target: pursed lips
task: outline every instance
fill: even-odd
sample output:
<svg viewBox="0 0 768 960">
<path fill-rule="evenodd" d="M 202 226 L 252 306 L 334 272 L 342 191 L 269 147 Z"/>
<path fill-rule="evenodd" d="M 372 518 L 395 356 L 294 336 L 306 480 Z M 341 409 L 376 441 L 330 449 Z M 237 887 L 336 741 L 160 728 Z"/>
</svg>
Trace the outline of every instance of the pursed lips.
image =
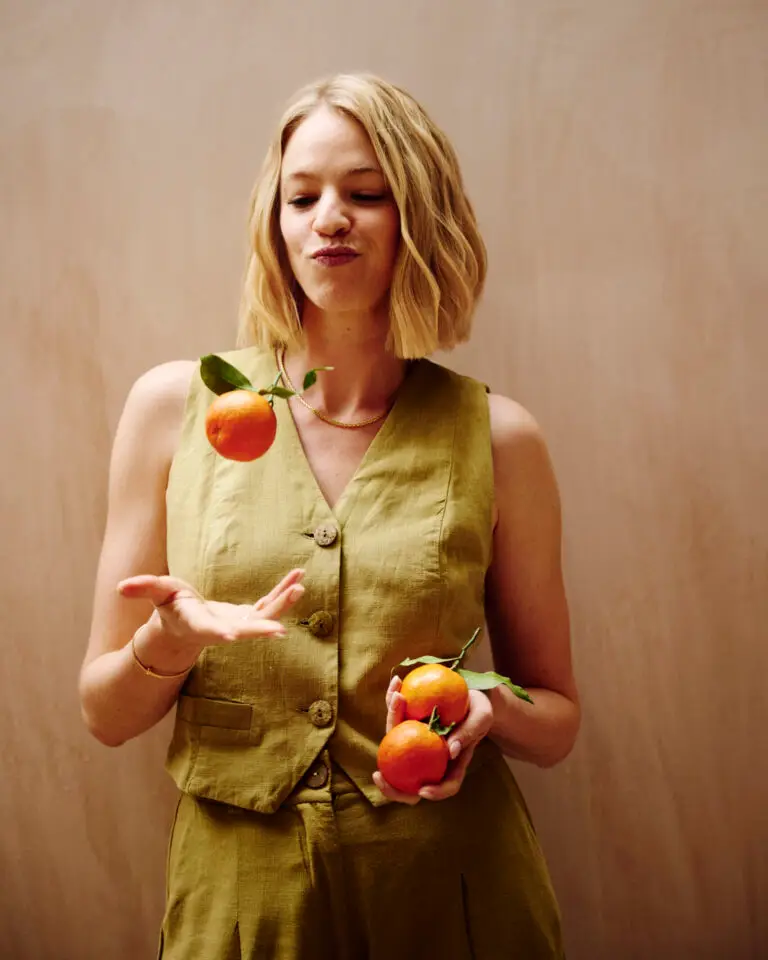
<svg viewBox="0 0 768 960">
<path fill-rule="evenodd" d="M 350 247 L 340 247 L 330 247 L 324 248 L 314 253 L 312 257 L 317 264 L 326 267 L 339 267 L 350 263 L 359 256 L 358 252 Z"/>
<path fill-rule="evenodd" d="M 357 251 L 350 247 L 340 246 L 338 247 L 327 247 L 319 250 L 312 254 L 313 259 L 358 256 Z"/>
</svg>

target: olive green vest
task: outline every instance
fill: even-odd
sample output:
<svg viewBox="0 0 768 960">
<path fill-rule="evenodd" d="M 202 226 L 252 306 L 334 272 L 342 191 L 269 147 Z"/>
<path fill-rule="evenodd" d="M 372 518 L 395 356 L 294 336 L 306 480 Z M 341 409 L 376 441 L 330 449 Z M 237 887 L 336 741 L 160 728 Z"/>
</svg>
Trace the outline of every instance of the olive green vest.
<svg viewBox="0 0 768 960">
<path fill-rule="evenodd" d="M 250 463 L 229 462 L 215 453 L 205 437 L 204 416 L 213 397 L 197 374 L 193 375 L 179 448 L 172 464 L 167 491 L 167 548 L 169 573 L 190 583 L 207 599 L 240 603 L 255 602 L 294 566 L 306 568 L 305 595 L 284 620 L 287 638 L 259 639 L 206 648 L 182 688 L 167 765 L 181 791 L 261 812 L 274 812 L 324 749 L 375 805 L 385 802 L 371 779 L 385 725 L 385 693 L 393 668 L 406 657 L 454 655 L 484 619 L 484 582 L 491 555 L 493 480 L 488 407 L 485 386 L 424 359 L 412 365 L 392 409 L 334 510 L 329 508 L 314 479 L 286 402 L 275 401 L 278 426 L 274 447 L 262 458 Z M 276 376 L 274 356 L 249 348 L 221 355 L 263 387 Z"/>
</svg>

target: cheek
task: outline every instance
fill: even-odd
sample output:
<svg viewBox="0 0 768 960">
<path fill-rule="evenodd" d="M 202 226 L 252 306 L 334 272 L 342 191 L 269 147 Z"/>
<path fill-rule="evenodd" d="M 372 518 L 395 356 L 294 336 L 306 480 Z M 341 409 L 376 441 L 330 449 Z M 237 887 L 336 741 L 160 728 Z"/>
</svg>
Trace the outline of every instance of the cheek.
<svg viewBox="0 0 768 960">
<path fill-rule="evenodd" d="M 301 248 L 300 227 L 296 220 L 289 211 L 281 213 L 279 222 L 280 230 L 284 245 L 290 259 L 293 260 L 298 254 Z"/>
<path fill-rule="evenodd" d="M 394 261 L 399 248 L 400 238 L 400 221 L 398 211 L 394 210 L 390 214 L 379 226 L 379 234 L 381 238 L 381 249 L 383 253 L 388 261 Z"/>
</svg>

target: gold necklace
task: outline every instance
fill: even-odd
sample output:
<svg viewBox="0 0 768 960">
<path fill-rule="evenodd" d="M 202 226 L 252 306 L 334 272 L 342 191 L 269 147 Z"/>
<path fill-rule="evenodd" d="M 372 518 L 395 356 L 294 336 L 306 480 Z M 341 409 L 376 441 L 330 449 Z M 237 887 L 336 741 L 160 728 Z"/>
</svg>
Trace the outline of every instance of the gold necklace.
<svg viewBox="0 0 768 960">
<path fill-rule="evenodd" d="M 387 416 L 388 410 L 373 417 L 357 422 L 348 422 L 337 420 L 310 405 L 304 398 L 301 393 L 297 391 L 289 377 L 284 365 L 285 347 L 280 351 L 276 351 L 276 358 L 279 370 L 287 388 L 293 392 L 299 402 L 318 418 L 327 423 L 336 427 L 347 429 L 357 429 L 378 422 Z"/>
</svg>

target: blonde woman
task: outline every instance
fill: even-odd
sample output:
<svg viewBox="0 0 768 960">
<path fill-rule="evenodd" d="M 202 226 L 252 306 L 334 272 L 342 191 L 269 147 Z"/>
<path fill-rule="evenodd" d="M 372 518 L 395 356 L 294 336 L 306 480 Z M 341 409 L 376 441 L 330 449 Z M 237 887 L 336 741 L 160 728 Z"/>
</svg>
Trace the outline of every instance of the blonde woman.
<svg viewBox="0 0 768 960">
<path fill-rule="evenodd" d="M 98 740 L 115 746 L 146 731 L 177 706 L 167 766 L 181 791 L 169 848 L 167 905 L 159 954 L 167 960 L 251 958 L 424 958 L 553 958 L 563 956 L 557 904 L 529 816 L 503 755 L 549 767 L 570 753 L 580 720 L 571 662 L 568 612 L 561 574 L 559 498 L 538 424 L 519 405 L 425 358 L 467 339 L 486 269 L 484 248 L 450 142 L 409 94 L 375 77 L 343 74 L 301 90 L 285 114 L 254 191 L 250 220 L 251 247 L 237 349 L 223 355 L 258 383 L 299 384 L 309 368 L 332 366 L 304 395 L 277 404 L 278 436 L 268 455 L 248 465 L 225 460 L 207 445 L 203 423 L 210 397 L 192 360 L 165 364 L 141 376 L 128 397 L 114 443 L 106 530 L 96 587 L 91 637 L 80 677 L 84 719 Z M 531 689 L 534 706 L 517 699 L 506 687 L 471 694 L 470 714 L 450 735 L 451 763 L 445 780 L 411 795 L 395 791 L 375 768 L 378 742 L 404 711 L 393 669 L 405 656 L 454 655 L 485 619 L 497 670 Z"/>
</svg>

